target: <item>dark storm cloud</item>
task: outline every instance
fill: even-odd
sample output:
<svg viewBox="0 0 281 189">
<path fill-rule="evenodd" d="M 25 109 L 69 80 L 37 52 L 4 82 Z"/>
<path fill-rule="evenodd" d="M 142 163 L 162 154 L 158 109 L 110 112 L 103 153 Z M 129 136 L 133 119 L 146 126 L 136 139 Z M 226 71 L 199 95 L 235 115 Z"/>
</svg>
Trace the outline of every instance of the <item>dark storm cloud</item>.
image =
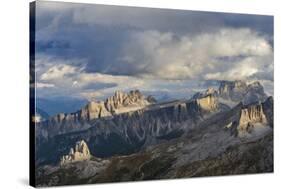
<svg viewBox="0 0 281 189">
<path fill-rule="evenodd" d="M 267 34 L 270 37 L 274 36 L 273 35 L 273 17 L 271 16 L 258 15 L 238 14 L 226 14 L 224 18 L 224 23 L 226 26 L 237 27 L 248 27 L 263 34 Z"/>
<path fill-rule="evenodd" d="M 195 33 L 204 32 L 210 30 L 214 30 L 218 27 L 224 26 L 243 27 L 249 27 L 262 32 L 272 35 L 273 29 L 273 16 L 243 14 L 223 13 L 199 11 L 176 10 L 168 9 L 142 8 L 119 6 L 98 5 L 88 4 L 67 3 L 53 2 L 43 2 L 45 1 L 37 3 L 37 16 L 38 24 L 36 25 L 39 30 L 42 28 L 47 27 L 51 24 L 60 25 L 60 30 L 67 26 L 73 27 L 78 26 L 83 27 L 91 25 L 102 25 L 110 27 L 118 26 L 122 26 L 146 30 L 156 30 L 164 32 L 187 33 Z"/>
<path fill-rule="evenodd" d="M 110 89 L 109 93 L 121 86 L 128 87 L 124 82 L 134 81 L 135 86 L 144 87 L 147 91 L 152 90 L 147 84 L 150 80 L 142 83 L 142 78 L 151 79 L 163 79 L 163 81 L 157 81 L 157 85 L 152 85 L 155 89 L 167 80 L 190 79 L 208 80 L 242 78 L 273 80 L 273 33 L 273 16 L 217 13 L 193 11 L 109 6 L 38 1 L 37 5 L 36 20 L 36 54 L 43 66 L 39 73 L 47 78 L 61 76 L 62 81 L 54 80 L 45 80 L 51 82 L 41 86 L 59 86 L 62 94 L 76 91 L 76 95 L 80 92 L 89 92 L 92 88 L 98 94 L 99 90 Z M 102 78 L 109 81 L 99 83 L 95 80 L 101 77 L 92 74 L 102 74 Z M 85 76 L 84 81 L 76 74 L 81 74 Z M 50 91 L 56 92 L 56 87 L 49 88 Z M 51 70 L 52 66 L 60 65 L 60 66 Z M 122 76 L 115 81 L 115 77 Z M 83 69 L 76 68 L 83 67 Z"/>
<path fill-rule="evenodd" d="M 59 50 L 66 49 L 70 48 L 70 46 L 69 42 L 65 41 L 57 41 L 51 40 L 45 41 L 41 40 L 43 41 L 38 41 L 37 43 L 37 47 L 38 51 L 44 52 L 45 50 L 45 52 L 49 50 L 53 50 L 55 51 Z"/>
<path fill-rule="evenodd" d="M 269 16 L 265 16 L 238 14 L 232 14 L 177 10 L 125 7 L 115 6 L 90 5 L 70 3 L 48 2 L 38 2 L 37 31 L 37 52 L 44 53 L 60 57 L 75 58 L 86 58 L 90 61 L 87 67 L 87 71 L 118 74 L 118 69 L 123 66 L 118 59 L 123 44 L 127 43 L 128 37 L 136 31 L 154 30 L 162 32 L 170 32 L 178 36 L 184 35 L 189 36 L 196 35 L 207 32 L 211 33 L 223 27 L 235 27 L 233 28 L 247 27 L 271 37 L 273 30 L 273 19 Z M 124 74 L 122 70 L 119 74 Z"/>
</svg>

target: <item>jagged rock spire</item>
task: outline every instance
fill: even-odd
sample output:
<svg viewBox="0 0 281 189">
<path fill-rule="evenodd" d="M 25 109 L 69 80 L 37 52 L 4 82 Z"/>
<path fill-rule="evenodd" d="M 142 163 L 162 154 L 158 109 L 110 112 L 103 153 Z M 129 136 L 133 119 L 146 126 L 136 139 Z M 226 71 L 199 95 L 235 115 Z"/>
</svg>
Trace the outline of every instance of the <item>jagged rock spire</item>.
<svg viewBox="0 0 281 189">
<path fill-rule="evenodd" d="M 70 149 L 69 154 L 67 155 L 62 156 L 60 161 L 60 165 L 62 165 L 74 162 L 88 160 L 91 158 L 91 154 L 87 145 L 85 141 L 83 140 L 76 142 L 75 147 Z"/>
</svg>

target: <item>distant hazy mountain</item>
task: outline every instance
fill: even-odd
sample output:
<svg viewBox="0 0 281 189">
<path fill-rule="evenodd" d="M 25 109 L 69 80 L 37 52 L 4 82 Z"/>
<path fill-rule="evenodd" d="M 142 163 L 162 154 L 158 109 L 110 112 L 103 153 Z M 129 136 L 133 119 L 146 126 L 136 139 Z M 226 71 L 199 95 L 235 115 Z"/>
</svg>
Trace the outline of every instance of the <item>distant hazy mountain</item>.
<svg viewBox="0 0 281 189">
<path fill-rule="evenodd" d="M 222 98 L 236 102 L 242 101 L 244 105 L 245 104 L 249 104 L 254 102 L 263 101 L 267 98 L 267 95 L 266 95 L 262 86 L 258 81 L 251 83 L 247 85 L 245 82 L 241 81 L 233 81 L 235 82 L 229 81 L 223 81 L 220 86 L 219 89 L 219 94 Z"/>
<path fill-rule="evenodd" d="M 213 88 L 209 88 L 205 91 L 196 93 L 192 98 L 197 98 L 208 94 L 212 94 L 217 97 L 219 98 L 220 102 L 221 102 L 230 106 L 233 106 L 240 102 L 241 102 L 245 105 L 250 104 L 256 102 L 262 102 L 266 100 L 267 96 L 265 92 L 264 91 L 263 87 L 258 81 L 248 84 L 246 82 L 240 81 L 220 81 L 219 87 L 217 91 Z"/>
<path fill-rule="evenodd" d="M 49 117 L 48 113 L 47 113 L 43 110 L 39 108 L 36 108 L 35 117 L 36 122 L 39 122 L 47 120 Z"/>
<path fill-rule="evenodd" d="M 46 99 L 40 98 L 36 99 L 36 103 L 37 107 L 45 111 L 48 115 L 52 116 L 62 112 L 67 113 L 73 112 L 76 111 L 86 104 L 89 101 L 85 100 L 76 98 L 58 97 L 59 98 Z"/>
</svg>

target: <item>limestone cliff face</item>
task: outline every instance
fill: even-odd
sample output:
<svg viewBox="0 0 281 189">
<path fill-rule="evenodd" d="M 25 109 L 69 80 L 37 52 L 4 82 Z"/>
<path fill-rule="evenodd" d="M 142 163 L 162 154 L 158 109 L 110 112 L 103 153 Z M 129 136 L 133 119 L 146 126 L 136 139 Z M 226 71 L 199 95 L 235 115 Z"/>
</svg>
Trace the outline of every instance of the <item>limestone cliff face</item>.
<svg viewBox="0 0 281 189">
<path fill-rule="evenodd" d="M 88 160 L 91 158 L 91 155 L 88 147 L 85 141 L 83 140 L 76 142 L 76 144 L 74 148 L 71 148 L 69 154 L 67 155 L 62 156 L 60 161 L 60 165 L 62 165 L 74 162 Z"/>
<path fill-rule="evenodd" d="M 62 151 L 67 151 L 73 140 L 80 140 L 82 137 L 89 145 L 90 150 L 98 157 L 108 157 L 115 154 L 124 154 L 131 153 L 140 148 L 156 144 L 164 140 L 168 140 L 182 136 L 186 132 L 194 128 L 198 124 L 212 115 L 220 112 L 220 107 L 215 96 L 209 95 L 208 96 L 194 100 L 173 101 L 168 103 L 156 104 L 143 109 L 125 113 L 115 115 L 110 119 L 97 119 L 92 122 L 93 126 L 85 130 L 69 133 L 54 137 L 51 137 L 47 143 L 42 143 L 42 147 L 40 149 L 48 148 L 61 149 L 57 153 L 60 158 L 59 153 Z"/>
<path fill-rule="evenodd" d="M 152 96 L 147 97 L 142 94 L 139 90 L 135 90 L 128 93 L 125 93 L 120 91 L 116 91 L 114 95 L 108 98 L 104 101 L 98 101 L 100 102 L 93 101 L 88 104 L 80 110 L 76 112 L 72 113 L 61 113 L 56 115 L 41 123 L 37 130 L 37 134 L 42 134 L 50 136 L 53 136 L 58 134 L 62 134 L 67 132 L 81 130 L 86 129 L 90 127 L 89 122 L 94 120 L 105 117 L 111 117 L 119 114 L 138 110 L 143 108 L 156 102 L 156 101 Z"/>
<path fill-rule="evenodd" d="M 273 127 L 274 116 L 273 113 L 274 115 L 273 106 L 273 97 L 271 96 L 267 98 L 265 102 L 262 103 L 263 108 L 264 112 L 264 113 L 266 116 L 268 122 L 271 127 Z"/>
<path fill-rule="evenodd" d="M 197 99 L 196 100 L 196 104 L 197 102 L 198 106 L 204 110 L 211 111 L 216 110 L 218 107 L 218 103 L 217 98 L 213 95 L 207 95 L 207 96 Z"/>
<path fill-rule="evenodd" d="M 113 115 L 106 109 L 104 102 L 98 102 L 92 101 L 94 102 L 91 102 L 85 107 L 81 109 L 79 113 L 80 113 L 82 121 L 83 120 L 91 120 L 103 117 L 109 116 Z"/>
<path fill-rule="evenodd" d="M 219 98 L 219 101 L 231 107 L 233 107 L 239 103 L 240 102 L 241 102 L 245 105 L 257 102 L 262 102 L 266 100 L 267 96 L 264 91 L 264 89 L 262 85 L 258 81 L 248 84 L 246 82 L 237 80 L 239 81 L 221 81 L 218 90 L 217 90 L 213 88 L 209 88 L 205 91 L 196 93 L 197 94 L 193 95 L 192 99 L 195 99 L 204 97 L 208 95 L 212 95 Z"/>
<path fill-rule="evenodd" d="M 232 91 L 242 91 L 246 89 L 247 88 L 247 84 L 245 82 L 238 80 L 236 81 L 222 81 L 220 86 L 219 90 L 221 94 L 226 93 L 230 93 Z"/>
<path fill-rule="evenodd" d="M 244 138 L 245 137 L 255 137 L 260 136 L 267 133 L 272 130 L 273 124 L 273 99 L 272 97 L 268 97 L 264 102 L 258 102 L 247 105 L 243 105 L 242 101 L 238 105 L 231 109 L 229 113 L 231 113 L 233 117 L 226 122 L 225 123 L 225 127 L 228 131 L 229 129 L 233 135 Z M 223 118 L 222 121 L 224 121 Z"/>
<path fill-rule="evenodd" d="M 222 81 L 219 88 L 219 94 L 222 98 L 229 99 L 235 101 L 241 101 L 242 98 L 243 100 L 243 96 L 246 92 L 247 88 L 247 84 L 245 82 L 241 81 Z"/>
<path fill-rule="evenodd" d="M 267 99 L 267 95 L 265 94 L 263 86 L 260 84 L 261 83 L 257 81 L 252 83 L 247 86 L 247 91 L 243 99 L 243 103 L 245 104 L 249 104 L 255 102 L 262 102 L 266 100 Z"/>
<path fill-rule="evenodd" d="M 108 98 L 104 101 L 96 102 L 95 101 L 91 102 L 85 107 L 81 109 L 78 114 L 80 114 L 81 119 L 88 121 L 91 120 L 103 117 L 113 116 L 113 115 L 134 110 L 140 109 L 154 102 L 152 102 L 137 90 L 133 91 L 130 91 L 128 94 L 121 91 L 116 91 L 114 95 Z"/>
<path fill-rule="evenodd" d="M 135 91 L 130 91 L 128 94 L 121 91 L 116 91 L 114 95 L 114 96 L 107 98 L 104 103 L 107 110 L 113 114 L 114 114 L 125 111 L 127 107 L 129 111 L 130 108 L 139 107 L 144 107 L 154 102 L 151 101 L 151 97 L 149 98 L 145 97 L 139 90 L 133 90 Z"/>
<path fill-rule="evenodd" d="M 207 90 L 202 92 L 198 92 L 193 95 L 192 99 L 196 99 L 204 97 L 208 95 L 212 95 L 216 97 L 218 96 L 218 91 L 216 89 L 212 88 L 208 88 Z"/>
<path fill-rule="evenodd" d="M 271 130 L 270 126 L 273 122 L 273 98 L 268 98 L 264 103 L 258 102 L 248 105 L 241 103 L 233 108 L 226 109 L 224 105 L 218 101 L 220 97 L 218 93 L 214 90 L 210 89 L 203 95 L 193 99 L 187 100 L 177 100 L 163 103 L 151 104 L 153 100 L 143 96 L 139 91 L 133 91 L 129 93 L 116 92 L 113 96 L 107 99 L 103 102 L 92 102 L 77 112 L 70 114 L 59 114 L 51 119 L 50 118 L 45 132 L 50 132 L 54 135 L 44 140 L 37 140 L 37 145 L 38 149 L 36 158 L 42 162 L 56 162 L 60 161 L 62 165 L 66 163 L 89 159 L 89 150 L 98 157 L 110 157 L 113 155 L 128 154 L 137 152 L 138 150 L 153 146 L 169 140 L 187 136 L 195 129 L 195 134 L 201 130 L 207 134 L 213 133 L 213 127 L 219 130 L 217 137 L 225 136 L 225 143 L 228 143 L 228 139 L 238 140 L 235 135 L 241 131 L 250 132 L 255 127 L 258 129 L 250 134 L 262 131 L 258 127 L 264 125 Z M 86 140 L 81 142 L 76 146 L 85 146 L 71 148 L 74 141 L 80 141 L 81 139 Z M 249 88 L 259 90 L 261 86 L 257 83 Z M 244 84 L 239 84 L 233 86 L 235 88 L 244 89 Z M 133 109 L 149 103 L 149 106 L 139 109 Z M 53 149 L 52 154 L 46 153 L 46 149 Z M 229 130 L 232 136 L 229 138 Z M 211 128 L 209 131 L 203 130 Z M 88 128 L 80 129 L 87 126 Z M 81 130 L 74 130 L 78 128 Z M 250 91 L 248 87 L 247 91 Z"/>
<path fill-rule="evenodd" d="M 57 115 L 53 117 L 53 121 L 60 122 L 64 120 L 63 119 L 76 121 L 77 120 L 85 120 L 89 121 L 90 120 L 108 116 L 111 116 L 115 114 L 118 114 L 122 108 L 123 112 L 129 111 L 134 108 L 136 109 L 144 107 L 153 103 L 155 103 L 155 99 L 151 97 L 146 97 L 137 90 L 134 91 L 130 91 L 128 94 L 121 91 L 116 91 L 114 95 L 108 98 L 104 101 L 93 101 L 86 105 L 85 107 L 78 111 L 74 113 L 66 114 L 62 113 Z"/>
<path fill-rule="evenodd" d="M 258 104 L 256 105 L 252 105 L 242 109 L 239 121 L 239 127 L 242 128 L 246 127 L 250 122 L 252 124 L 257 123 L 261 123 L 265 124 L 267 123 L 267 119 L 264 113 L 263 109 L 262 104 Z"/>
<path fill-rule="evenodd" d="M 237 132 L 238 136 L 246 137 L 255 132 L 254 135 L 261 134 L 268 132 L 273 126 L 273 99 L 274 98 L 270 97 L 262 103 L 259 102 L 245 106 L 242 106 L 240 110 L 239 118 L 237 122 Z"/>
</svg>

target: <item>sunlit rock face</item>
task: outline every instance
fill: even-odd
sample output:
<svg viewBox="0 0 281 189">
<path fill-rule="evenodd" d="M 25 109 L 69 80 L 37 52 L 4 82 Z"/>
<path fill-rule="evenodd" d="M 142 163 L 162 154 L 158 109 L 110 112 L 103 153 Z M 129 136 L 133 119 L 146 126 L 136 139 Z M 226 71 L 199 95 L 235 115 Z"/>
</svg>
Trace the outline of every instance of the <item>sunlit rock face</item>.
<svg viewBox="0 0 281 189">
<path fill-rule="evenodd" d="M 140 109 L 144 107 L 153 103 L 153 102 L 150 96 L 150 98 L 145 97 L 139 90 L 136 90 L 132 91 L 128 92 L 130 93 L 125 93 L 121 91 L 116 91 L 114 95 L 108 98 L 104 101 L 95 102 L 95 101 L 90 102 L 90 103 L 79 112 L 81 116 L 80 115 L 81 119 L 86 120 L 91 120 L 104 117 L 112 116 L 121 113 L 128 112 L 134 110 Z"/>
<path fill-rule="evenodd" d="M 237 132 L 239 137 L 248 136 L 252 134 L 257 135 L 266 132 L 271 129 L 273 123 L 272 122 L 272 117 L 273 107 L 272 105 L 273 101 L 271 101 L 272 97 L 269 97 L 266 101 L 261 103 L 257 102 L 253 104 L 242 107 L 240 111 L 240 116 L 238 121 Z"/>
<path fill-rule="evenodd" d="M 208 95 L 212 95 L 216 97 L 218 96 L 218 91 L 216 89 L 212 88 L 208 88 L 206 91 L 200 92 L 195 93 L 191 99 L 196 99 L 204 97 Z"/>
<path fill-rule="evenodd" d="M 60 165 L 62 165 L 74 162 L 88 160 L 91 158 L 91 155 L 88 147 L 85 141 L 83 140 L 76 142 L 76 144 L 74 148 L 71 148 L 69 154 L 67 155 L 62 156 L 60 161 Z"/>
<path fill-rule="evenodd" d="M 223 133 L 225 129 L 233 137 L 239 138 L 250 135 L 250 137 L 267 132 L 273 125 L 273 100 L 270 96 L 265 102 L 257 102 L 246 105 L 241 102 L 231 108 L 219 100 L 222 99 L 217 91 L 213 89 L 209 89 L 196 98 L 176 100 L 160 103 L 151 103 L 139 109 L 130 108 L 135 106 L 139 107 L 144 103 L 151 102 L 137 91 L 128 93 L 117 92 L 107 102 L 114 111 L 110 112 L 110 116 L 104 116 L 103 109 L 109 112 L 106 103 L 98 102 L 92 102 L 80 110 L 81 114 L 76 113 L 70 114 L 59 114 L 51 119 L 45 130 L 41 129 L 41 138 L 38 136 L 38 162 L 58 162 L 60 157 L 68 153 L 74 142 L 79 141 L 82 139 L 87 143 L 90 150 L 97 158 L 110 157 L 113 155 L 124 155 L 132 153 L 150 146 L 156 145 L 164 141 L 178 138 L 187 134 L 193 130 L 203 125 L 207 126 L 210 124 L 220 125 Z M 51 157 L 45 153 L 44 149 L 55 149 Z M 126 111 L 121 113 L 119 112 L 125 107 Z M 95 117 L 92 115 L 100 115 Z M 67 156 L 66 160 L 71 156 Z"/>
<path fill-rule="evenodd" d="M 98 157 L 108 157 L 117 154 L 126 154 L 131 153 L 147 146 L 155 145 L 164 140 L 168 140 L 182 136 L 184 132 L 191 130 L 198 124 L 211 116 L 220 112 L 221 110 L 216 97 L 209 95 L 204 97 L 192 100 L 173 101 L 168 103 L 159 104 L 155 104 L 146 108 L 130 112 L 115 115 L 110 119 L 96 119 L 92 123 L 93 126 L 85 130 L 49 138 L 49 142 L 41 145 L 47 145 L 47 148 L 53 148 L 51 145 L 60 150 L 56 152 L 59 155 L 61 151 L 68 151 L 69 147 L 73 140 L 78 140 L 82 138 L 89 144 L 89 149 Z M 42 151 L 45 147 L 41 147 Z"/>
<path fill-rule="evenodd" d="M 253 105 L 248 107 L 241 110 L 241 114 L 239 122 L 239 125 L 247 125 L 249 123 L 255 123 L 257 122 L 266 124 L 267 122 L 266 116 L 265 115 L 263 111 L 263 108 L 261 104 L 257 104 L 259 105 Z"/>
<path fill-rule="evenodd" d="M 87 104 L 87 105 L 76 112 L 70 113 L 61 113 L 49 118 L 45 121 L 40 124 L 37 130 L 37 134 L 44 133 L 44 135 L 52 136 L 65 133 L 72 131 L 76 131 L 86 129 L 90 127 L 89 121 L 90 122 L 96 119 L 103 118 L 109 118 L 119 114 L 124 113 L 130 112 L 142 109 L 152 104 L 156 103 L 156 101 L 153 97 L 149 96 L 147 97 L 142 94 L 139 90 L 135 90 L 128 93 L 125 93 L 121 91 L 116 91 L 114 95 L 108 98 L 104 101 L 93 101 Z"/>
<path fill-rule="evenodd" d="M 121 91 L 116 91 L 114 95 L 114 96 L 107 98 L 104 103 L 106 108 L 112 115 L 130 111 L 140 109 L 155 102 L 157 102 L 150 98 L 152 97 L 147 97 L 142 94 L 139 90 L 134 90 L 127 93 L 125 93 Z"/>
<path fill-rule="evenodd" d="M 80 111 L 81 119 L 86 120 L 91 120 L 103 117 L 110 116 L 111 116 L 111 114 L 105 107 L 104 102 L 98 102 L 92 101 L 82 109 Z"/>
<path fill-rule="evenodd" d="M 203 109 L 204 110 L 210 111 L 214 110 L 218 108 L 218 103 L 217 98 L 212 95 L 207 95 L 207 96 L 197 99 L 196 100 L 197 103 L 199 107 Z"/>
<path fill-rule="evenodd" d="M 237 80 L 239 81 L 220 81 L 220 84 L 218 89 L 217 90 L 213 88 L 209 88 L 205 91 L 196 93 L 192 98 L 193 99 L 201 98 L 206 96 L 209 95 L 213 95 L 214 97 L 218 97 L 219 102 L 228 105 L 229 107 L 233 107 L 237 105 L 237 104 L 241 102 L 245 105 L 258 102 L 263 102 L 266 100 L 267 96 L 262 85 L 257 81 L 247 84 L 246 82 Z"/>
<path fill-rule="evenodd" d="M 155 165 L 160 178 L 169 178 L 173 175 L 194 176 L 194 168 L 189 171 L 190 167 L 200 167 L 209 174 L 209 167 L 215 166 L 214 175 L 219 175 L 226 170 L 226 166 L 231 167 L 229 174 L 233 173 L 234 166 L 236 173 L 250 173 L 259 169 L 269 172 L 273 170 L 273 97 L 264 98 L 263 87 L 257 82 L 247 84 L 240 82 L 224 82 L 218 90 L 210 88 L 203 92 L 198 93 L 190 99 L 182 99 L 158 103 L 151 97 L 145 97 L 138 91 L 133 91 L 129 93 L 117 92 L 103 102 L 92 102 L 75 113 L 69 114 L 59 114 L 49 119 L 46 130 L 41 130 L 43 140 L 37 138 L 36 161 L 37 165 L 43 167 L 38 172 L 39 177 L 44 176 L 60 175 L 68 170 L 80 179 L 83 174 L 85 179 L 92 178 L 98 179 L 108 178 L 108 173 L 116 178 L 120 175 L 120 170 L 133 170 L 129 176 L 133 175 L 140 176 L 140 180 L 144 179 L 143 175 L 147 174 L 150 179 L 152 169 L 143 169 L 144 165 L 148 167 Z M 163 177 L 163 167 L 167 168 Z M 246 172 L 245 167 L 250 167 Z M 211 166 L 206 167 L 206 163 Z M 51 175 L 49 171 L 53 171 Z"/>
</svg>

